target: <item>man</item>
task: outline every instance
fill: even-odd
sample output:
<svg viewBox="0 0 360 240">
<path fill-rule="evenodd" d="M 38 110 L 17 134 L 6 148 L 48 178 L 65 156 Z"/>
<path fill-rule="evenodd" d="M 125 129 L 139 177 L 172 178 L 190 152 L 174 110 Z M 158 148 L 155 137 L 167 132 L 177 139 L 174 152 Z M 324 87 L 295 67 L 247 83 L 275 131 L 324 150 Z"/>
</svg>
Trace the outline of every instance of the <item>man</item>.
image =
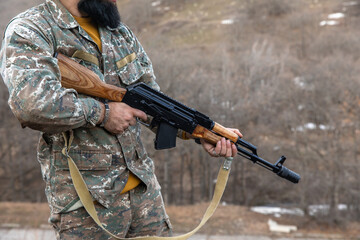
<svg viewBox="0 0 360 240">
<path fill-rule="evenodd" d="M 165 211 L 160 191 L 160 187 L 154 174 L 154 163 L 148 156 L 140 139 L 140 127 L 136 119 L 147 120 L 146 114 L 123 103 L 111 102 L 79 94 L 75 90 L 62 88 L 60 82 L 61 76 L 54 54 L 58 52 L 70 57 L 94 72 L 106 83 L 122 87 L 141 81 L 158 90 L 151 62 L 137 39 L 128 27 L 121 23 L 115 0 L 47 0 L 46 2 L 19 15 L 10 22 L 6 30 L 1 52 L 1 72 L 6 85 L 9 90 L 9 105 L 23 127 L 29 127 L 41 132 L 38 148 L 38 160 L 41 166 L 43 178 L 46 184 L 46 194 L 51 212 L 49 220 L 56 230 L 58 239 L 108 239 L 112 238 L 98 226 L 85 210 L 73 186 L 66 157 L 63 150 L 69 135 L 74 136 L 69 154 L 79 169 L 90 192 L 99 215 L 100 220 L 107 230 L 119 237 L 130 237 L 150 235 L 167 236 L 171 235 L 171 226 Z M 223 139 L 214 146 L 202 141 L 203 148 L 212 156 L 232 157 L 236 154 L 236 147 Z M 178 135 L 187 138 L 183 132 Z M 240 137 L 241 132 L 234 130 Z"/>
</svg>

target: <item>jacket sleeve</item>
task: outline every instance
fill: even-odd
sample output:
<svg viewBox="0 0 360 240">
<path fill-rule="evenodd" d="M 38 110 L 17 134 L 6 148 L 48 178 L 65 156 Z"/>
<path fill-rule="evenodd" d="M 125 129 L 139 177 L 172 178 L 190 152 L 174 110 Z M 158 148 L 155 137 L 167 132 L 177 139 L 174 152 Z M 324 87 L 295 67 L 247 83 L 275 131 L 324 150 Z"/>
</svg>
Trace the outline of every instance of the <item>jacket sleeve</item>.
<svg viewBox="0 0 360 240">
<path fill-rule="evenodd" d="M 100 103 L 95 99 L 87 97 L 83 98 L 79 98 L 76 91 L 72 89 L 66 89 L 61 86 L 60 79 L 60 71 L 57 63 L 57 59 L 53 57 L 54 53 L 54 47 L 51 40 L 36 26 L 21 19 L 16 21 L 12 21 L 7 28 L 3 42 L 0 57 L 0 70 L 4 81 L 9 91 L 9 98 L 8 102 L 11 109 L 14 114 L 19 120 L 23 127 L 27 127 L 44 132 L 52 133 L 61 132 L 83 126 L 95 126 L 100 117 L 101 111 Z"/>
</svg>

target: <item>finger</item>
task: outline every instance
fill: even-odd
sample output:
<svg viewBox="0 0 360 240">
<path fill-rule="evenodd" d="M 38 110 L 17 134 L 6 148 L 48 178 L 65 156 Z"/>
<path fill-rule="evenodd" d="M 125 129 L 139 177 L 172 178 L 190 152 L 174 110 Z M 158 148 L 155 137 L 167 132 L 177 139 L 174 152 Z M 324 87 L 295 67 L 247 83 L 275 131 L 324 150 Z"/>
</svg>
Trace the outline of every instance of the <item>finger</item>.
<svg viewBox="0 0 360 240">
<path fill-rule="evenodd" d="M 221 151 L 221 141 L 218 141 L 214 150 L 214 154 L 215 152 L 217 157 L 220 153 Z"/>
<path fill-rule="evenodd" d="M 232 157 L 235 157 L 237 153 L 237 149 L 235 145 L 236 144 L 232 144 L 231 148 L 232 150 Z"/>
<path fill-rule="evenodd" d="M 210 156 L 214 157 L 218 156 L 217 155 L 214 149 L 216 149 L 213 147 L 215 146 L 211 144 L 202 139 L 200 139 L 201 144 L 204 149 Z"/>
<path fill-rule="evenodd" d="M 119 134 L 123 133 L 124 129 L 120 127 L 118 127 L 111 131 L 113 134 Z"/>
<path fill-rule="evenodd" d="M 119 133 L 123 133 L 127 128 L 128 130 L 129 124 L 127 123 L 125 123 L 123 124 L 117 128 L 118 132 Z"/>
<path fill-rule="evenodd" d="M 132 126 L 136 125 L 136 120 L 137 119 L 133 118 L 129 121 L 129 125 Z"/>
<path fill-rule="evenodd" d="M 226 148 L 226 142 L 225 138 L 222 138 L 221 141 L 221 149 L 220 154 L 221 156 L 225 156 L 227 151 Z"/>
<path fill-rule="evenodd" d="M 233 128 L 230 128 L 231 131 L 235 133 L 241 138 L 243 137 L 242 133 L 237 129 Z"/>
<path fill-rule="evenodd" d="M 144 121 L 148 120 L 147 119 L 147 116 L 145 112 L 142 111 L 137 109 L 133 109 L 133 113 L 134 117 L 137 117 L 143 120 Z"/>
<path fill-rule="evenodd" d="M 200 139 L 200 142 L 202 146 L 205 150 L 205 151 L 210 152 L 210 148 L 213 147 L 203 139 Z"/>
<path fill-rule="evenodd" d="M 243 137 L 242 133 L 237 129 L 235 129 L 234 131 L 241 139 Z"/>
<path fill-rule="evenodd" d="M 231 157 L 232 155 L 232 149 L 230 140 L 227 140 L 226 143 L 226 157 Z"/>
</svg>

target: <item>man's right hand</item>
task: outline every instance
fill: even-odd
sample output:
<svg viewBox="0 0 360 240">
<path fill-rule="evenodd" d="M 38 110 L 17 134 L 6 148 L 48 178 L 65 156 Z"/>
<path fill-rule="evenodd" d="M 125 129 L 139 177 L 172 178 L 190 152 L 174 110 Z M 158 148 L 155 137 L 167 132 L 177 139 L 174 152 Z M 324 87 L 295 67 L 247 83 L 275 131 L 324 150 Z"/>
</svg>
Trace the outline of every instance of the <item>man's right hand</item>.
<svg viewBox="0 0 360 240">
<path fill-rule="evenodd" d="M 136 124 L 136 118 L 139 118 L 145 121 L 147 120 L 147 116 L 143 111 L 133 108 L 128 105 L 124 103 L 118 102 L 110 102 L 108 103 L 110 110 L 108 119 L 104 126 L 105 129 L 111 133 L 116 134 L 120 134 L 124 132 L 129 126 L 132 126 Z"/>
</svg>

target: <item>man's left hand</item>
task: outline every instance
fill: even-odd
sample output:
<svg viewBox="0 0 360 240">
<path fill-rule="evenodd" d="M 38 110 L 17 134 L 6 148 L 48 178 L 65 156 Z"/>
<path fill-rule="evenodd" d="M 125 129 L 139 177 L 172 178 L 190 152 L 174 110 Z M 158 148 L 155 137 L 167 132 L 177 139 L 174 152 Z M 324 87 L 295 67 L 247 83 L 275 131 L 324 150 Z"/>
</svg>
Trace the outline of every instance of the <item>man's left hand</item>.
<svg viewBox="0 0 360 240">
<path fill-rule="evenodd" d="M 213 157 L 235 157 L 237 153 L 237 149 L 235 145 L 236 144 L 231 143 L 230 140 L 226 140 L 225 138 L 222 138 L 220 142 L 219 140 L 215 146 L 213 144 L 209 143 L 202 139 L 200 140 L 203 147 L 208 154 Z M 238 136 L 242 138 L 243 136 L 238 129 L 228 129 L 230 130 L 237 134 Z"/>
</svg>

